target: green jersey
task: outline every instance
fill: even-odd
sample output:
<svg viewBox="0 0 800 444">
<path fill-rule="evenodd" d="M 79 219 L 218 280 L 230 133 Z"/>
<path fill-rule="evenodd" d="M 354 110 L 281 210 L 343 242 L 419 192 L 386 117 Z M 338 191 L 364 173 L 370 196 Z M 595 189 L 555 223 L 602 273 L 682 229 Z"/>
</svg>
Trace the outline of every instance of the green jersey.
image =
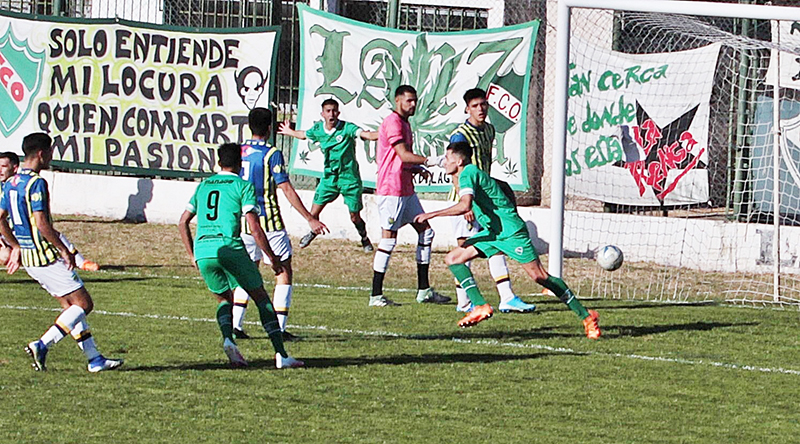
<svg viewBox="0 0 800 444">
<path fill-rule="evenodd" d="M 324 176 L 341 175 L 351 175 L 360 179 L 359 167 L 355 157 L 355 142 L 361 130 L 358 126 L 352 123 L 340 120 L 331 131 L 325 129 L 324 122 L 320 121 L 315 122 L 311 129 L 305 131 L 306 137 L 319 145 L 324 155 Z"/>
<path fill-rule="evenodd" d="M 515 206 L 502 190 L 496 181 L 486 173 L 473 164 L 467 164 L 459 175 L 459 196 L 463 196 L 468 194 L 473 196 L 473 210 L 480 225 L 501 238 L 509 237 L 526 227 L 525 223 L 518 214 Z"/>
<path fill-rule="evenodd" d="M 241 228 L 241 218 L 245 213 L 257 210 L 254 186 L 249 182 L 242 179 L 236 174 L 228 172 L 221 172 L 204 180 L 197 188 L 186 208 L 187 211 L 197 215 L 197 229 L 195 237 L 195 259 L 212 258 L 217 256 L 218 249 L 223 245 L 244 246 L 240 236 Z"/>
</svg>

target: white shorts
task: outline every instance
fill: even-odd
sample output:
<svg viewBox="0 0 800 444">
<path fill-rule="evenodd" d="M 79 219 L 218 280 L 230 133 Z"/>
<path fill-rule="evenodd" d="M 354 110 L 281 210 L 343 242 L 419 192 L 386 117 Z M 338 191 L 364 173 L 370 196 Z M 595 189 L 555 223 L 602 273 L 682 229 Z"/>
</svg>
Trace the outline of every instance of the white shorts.
<svg viewBox="0 0 800 444">
<path fill-rule="evenodd" d="M 279 230 L 281 231 L 266 232 L 266 234 L 270 247 L 279 258 L 283 262 L 287 261 L 292 255 L 292 248 L 289 236 L 285 230 Z M 254 237 L 248 234 L 242 233 L 241 236 L 249 256 L 255 262 L 262 260 L 266 264 L 272 264 L 268 257 L 256 244 Z"/>
<path fill-rule="evenodd" d="M 84 284 L 83 282 L 74 270 L 68 270 L 66 263 L 60 259 L 56 262 L 45 267 L 25 267 L 25 271 L 45 289 L 49 293 L 55 297 L 62 297 L 82 288 Z"/>
<path fill-rule="evenodd" d="M 414 194 L 409 196 L 377 196 L 379 218 L 382 229 L 393 231 L 398 231 L 402 226 L 412 223 L 417 215 L 425 213 L 417 196 L 418 195 Z"/>
<path fill-rule="evenodd" d="M 456 239 L 468 238 L 476 234 L 481 230 L 481 226 L 479 224 L 476 220 L 470 223 L 467 222 L 463 215 L 449 217 L 451 218 L 452 229 Z"/>
</svg>

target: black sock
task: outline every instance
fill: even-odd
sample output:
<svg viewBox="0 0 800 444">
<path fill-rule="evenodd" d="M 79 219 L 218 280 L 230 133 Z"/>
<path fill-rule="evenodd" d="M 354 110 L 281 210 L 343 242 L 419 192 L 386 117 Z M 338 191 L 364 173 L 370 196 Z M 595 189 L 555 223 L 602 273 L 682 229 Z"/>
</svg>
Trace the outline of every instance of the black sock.
<svg viewBox="0 0 800 444">
<path fill-rule="evenodd" d="M 383 282 L 385 275 L 385 273 L 374 271 L 372 287 L 372 291 L 371 295 L 373 296 L 382 295 Z"/>
<path fill-rule="evenodd" d="M 417 264 L 418 284 L 418 289 L 426 289 L 430 287 L 429 280 L 429 264 Z"/>
<path fill-rule="evenodd" d="M 367 237 L 366 226 L 365 222 L 362 220 L 358 221 L 360 222 L 355 222 L 354 224 L 357 231 L 361 238 L 363 239 Z"/>
</svg>

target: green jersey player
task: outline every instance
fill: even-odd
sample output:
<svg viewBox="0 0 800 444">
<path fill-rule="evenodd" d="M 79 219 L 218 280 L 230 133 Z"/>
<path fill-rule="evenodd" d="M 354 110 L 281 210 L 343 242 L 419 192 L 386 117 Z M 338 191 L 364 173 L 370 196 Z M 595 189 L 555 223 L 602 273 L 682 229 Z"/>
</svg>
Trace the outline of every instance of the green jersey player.
<svg viewBox="0 0 800 444">
<path fill-rule="evenodd" d="M 463 97 L 466 106 L 465 111 L 468 116 L 467 120 L 456 128 L 450 136 L 449 143 L 464 142 L 469 144 L 473 152 L 471 163 L 487 174 L 491 175 L 492 153 L 495 137 L 495 129 L 492 124 L 486 121 L 489 106 L 486 97 L 486 92 L 478 87 L 466 91 Z M 502 254 L 496 254 L 488 258 L 490 272 L 496 284 L 496 288 L 500 296 L 499 310 L 504 313 L 514 312 L 527 313 L 535 310 L 535 305 L 526 303 L 516 296 L 512 288 L 509 271 L 506 261 L 506 257 Z M 463 246 L 468 238 L 478 233 L 482 227 L 476 220 L 471 210 L 465 214 L 451 217 L 452 228 L 457 240 L 457 246 Z M 469 312 L 473 307 L 463 288 L 456 284 L 457 311 Z M 459 201 L 457 177 L 453 177 L 453 187 L 448 199 L 455 202 Z M 469 261 L 465 266 L 470 267 Z"/>
<path fill-rule="evenodd" d="M 276 353 L 276 368 L 301 367 L 303 363 L 289 356 L 285 351 L 281 332 L 274 308 L 263 286 L 263 281 L 256 265 L 250 259 L 241 236 L 241 222 L 243 214 L 257 244 L 268 256 L 276 273 L 282 271 L 282 264 L 270 247 L 257 215 L 258 210 L 254 186 L 238 176 L 241 166 L 241 147 L 237 144 L 230 143 L 219 146 L 218 155 L 221 172 L 204 180 L 197 188 L 180 219 L 179 228 L 182 241 L 187 251 L 199 270 L 210 291 L 214 294 L 218 302 L 217 319 L 223 338 L 223 349 L 234 367 L 248 365 L 236 346 L 233 336 L 232 309 L 232 289 L 236 287 L 244 288 L 255 302 L 259 312 L 262 325 L 269 336 Z M 194 216 L 198 217 L 196 235 L 193 243 L 190 224 Z"/>
<path fill-rule="evenodd" d="M 366 225 L 360 214 L 363 207 L 362 199 L 363 187 L 355 151 L 356 138 L 375 141 L 379 137 L 377 132 L 363 130 L 355 124 L 340 120 L 339 103 L 334 99 L 326 99 L 322 104 L 321 121 L 316 122 L 310 129 L 304 131 L 292 130 L 286 121 L 279 126 L 279 134 L 290 136 L 303 140 L 308 139 L 318 144 L 324 156 L 324 166 L 323 175 L 316 189 L 310 214 L 317 218 L 328 203 L 332 202 L 341 194 L 350 213 L 350 220 L 354 224 L 361 239 L 361 245 L 365 252 L 372 252 L 373 248 L 366 231 Z M 312 231 L 302 237 L 299 244 L 301 249 L 307 247 L 318 234 Z"/>
<path fill-rule="evenodd" d="M 442 210 L 418 215 L 414 221 L 421 223 L 435 217 L 461 215 L 472 210 L 484 229 L 466 240 L 465 245 L 457 247 L 446 255 L 445 260 L 453 274 L 472 302 L 476 307 L 457 324 L 461 327 L 470 327 L 492 316 L 493 310 L 480 293 L 470 270 L 465 264 L 476 257 L 490 257 L 501 252 L 522 264 L 522 268 L 538 283 L 551 291 L 582 319 L 587 337 L 597 339 L 601 334 L 596 311 L 587 311 L 561 279 L 550 275 L 546 272 L 538 258 L 525 223 L 518 214 L 512 201 L 504 192 L 497 181 L 471 163 L 472 150 L 468 143 L 458 142 L 448 145 L 444 165 L 447 173 L 458 177 L 460 199 L 458 203 Z"/>
</svg>

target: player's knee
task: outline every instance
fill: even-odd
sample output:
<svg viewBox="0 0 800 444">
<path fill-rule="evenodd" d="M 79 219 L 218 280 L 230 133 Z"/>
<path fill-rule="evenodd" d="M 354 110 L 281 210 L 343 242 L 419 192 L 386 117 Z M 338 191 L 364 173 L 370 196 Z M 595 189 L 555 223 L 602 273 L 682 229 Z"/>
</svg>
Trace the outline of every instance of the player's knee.
<svg viewBox="0 0 800 444">
<path fill-rule="evenodd" d="M 461 256 L 461 252 L 459 248 L 456 249 L 449 252 L 445 255 L 445 261 L 446 265 L 450 266 L 451 265 L 462 264 L 466 262 Z"/>
<path fill-rule="evenodd" d="M 374 257 L 373 270 L 380 273 L 385 273 L 388 267 L 389 260 L 397 242 L 397 238 L 381 238 L 378 244 L 378 247 Z"/>
</svg>

